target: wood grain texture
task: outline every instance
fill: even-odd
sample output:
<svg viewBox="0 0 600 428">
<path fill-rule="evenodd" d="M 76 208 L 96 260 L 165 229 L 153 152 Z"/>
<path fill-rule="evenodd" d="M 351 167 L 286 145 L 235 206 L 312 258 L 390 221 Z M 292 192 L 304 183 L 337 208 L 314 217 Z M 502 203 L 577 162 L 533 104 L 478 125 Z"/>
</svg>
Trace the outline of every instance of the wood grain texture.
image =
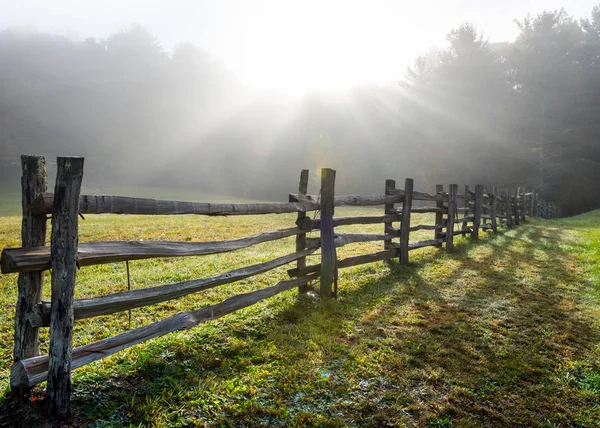
<svg viewBox="0 0 600 428">
<path fill-rule="evenodd" d="M 78 244 L 78 205 L 83 174 L 84 159 L 79 157 L 58 157 L 57 162 L 57 170 L 52 217 L 51 252 L 52 276 L 51 298 L 54 303 L 50 315 L 50 340 L 48 382 L 49 412 L 62 420 L 67 419 L 70 412 L 72 347 L 74 317 L 73 312 L 73 302 L 77 268 L 76 264 Z"/>
<path fill-rule="evenodd" d="M 75 369 L 90 363 L 107 357 L 132 346 L 175 331 L 188 329 L 207 321 L 216 319 L 238 310 L 252 305 L 262 300 L 273 296 L 302 284 L 318 278 L 319 273 L 314 273 L 308 276 L 281 281 L 274 286 L 244 294 L 237 295 L 227 299 L 220 303 L 192 311 L 181 312 L 173 316 L 146 326 L 134 329 L 121 334 L 73 349 L 71 369 Z M 12 365 L 10 380 L 12 386 L 19 387 L 31 387 L 48 379 L 48 356 L 40 356 L 19 361 Z"/>
<path fill-rule="evenodd" d="M 285 238 L 303 232 L 299 227 L 267 232 L 236 239 L 222 241 L 200 242 L 154 241 L 106 241 L 83 243 L 79 245 L 77 256 L 78 263 L 80 267 L 100 264 L 161 257 L 176 257 L 197 256 L 222 253 L 244 248 L 261 243 Z M 34 271 L 49 269 L 51 265 L 49 247 L 36 247 L 32 248 L 3 249 L 2 268 L 2 273 Z"/>
<path fill-rule="evenodd" d="M 239 204 L 211 203 L 203 203 L 160 200 L 119 196 L 107 196 L 81 195 L 79 201 L 81 214 L 124 214 L 147 215 L 171 215 L 190 214 L 216 216 L 243 215 L 268 214 L 275 214 L 310 211 L 319 209 L 319 204 L 314 202 L 267 203 Z M 49 193 L 44 193 L 30 204 L 31 212 L 38 214 L 48 214 L 52 212 L 53 195 Z"/>
<path fill-rule="evenodd" d="M 82 319 L 119 312 L 150 305 L 174 299 L 222 285 L 242 280 L 271 270 L 314 253 L 317 249 L 306 249 L 265 262 L 233 270 L 213 277 L 186 281 L 165 285 L 115 293 L 99 297 L 75 300 L 73 304 L 74 319 Z M 28 316 L 31 324 L 37 326 L 47 326 L 50 320 L 51 302 L 43 302 Z"/>
</svg>

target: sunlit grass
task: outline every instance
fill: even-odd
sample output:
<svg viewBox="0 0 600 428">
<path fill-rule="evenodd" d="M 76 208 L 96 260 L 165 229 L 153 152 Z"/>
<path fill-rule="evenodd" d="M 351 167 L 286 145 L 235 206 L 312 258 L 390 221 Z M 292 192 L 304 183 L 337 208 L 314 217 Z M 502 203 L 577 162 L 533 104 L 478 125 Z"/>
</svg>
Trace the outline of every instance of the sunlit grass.
<svg viewBox="0 0 600 428">
<path fill-rule="evenodd" d="M 600 300 L 600 214 L 594 212 L 579 218 L 554 221 L 529 221 L 511 231 L 486 236 L 477 243 L 458 237 L 455 254 L 432 248 L 411 252 L 411 266 L 377 263 L 340 271 L 339 299 L 325 302 L 312 293 L 300 296 L 292 290 L 221 319 L 139 345 L 75 371 L 73 401 L 75 422 L 100 426 L 125 425 L 187 426 L 197 424 L 328 426 L 360 425 L 503 426 L 525 425 L 560 426 L 585 424 L 591 426 L 599 420 Z M 88 216 L 80 224 L 81 241 L 120 239 L 153 239 L 200 241 L 238 237 L 294 225 L 295 215 L 211 218 L 198 216 L 150 217 L 144 216 Z M 130 263 L 133 289 L 208 276 L 293 252 L 294 237 L 230 253 L 212 256 L 134 261 Z M 286 266 L 274 271 L 177 300 L 132 311 L 132 329 L 181 311 L 215 303 L 235 294 L 268 286 L 286 277 Z M 7 396 L 12 347 L 12 319 L 16 294 L 16 274 L 0 277 L 2 308 L 0 323 L 0 394 Z M 87 297 L 127 289 L 124 263 L 81 268 L 75 297 Z M 76 322 L 75 345 L 81 345 L 128 330 L 127 313 Z M 0 218 L 0 246 L 18 246 L 20 221 L 17 217 Z M 340 247 L 339 258 L 382 250 L 381 242 Z M 382 233 L 383 225 L 344 227 L 341 231 Z M 337 215 L 381 214 L 381 210 L 339 210 Z M 431 239 L 431 230 L 412 235 L 410 240 Z M 414 216 L 413 223 L 433 224 L 432 217 Z M 11 410 L 14 403 L 5 400 L 0 410 Z M 43 350 L 47 350 L 47 334 L 42 335 Z M 318 263 L 318 256 L 311 256 L 308 263 Z M 33 405 L 31 424 L 36 422 Z"/>
</svg>

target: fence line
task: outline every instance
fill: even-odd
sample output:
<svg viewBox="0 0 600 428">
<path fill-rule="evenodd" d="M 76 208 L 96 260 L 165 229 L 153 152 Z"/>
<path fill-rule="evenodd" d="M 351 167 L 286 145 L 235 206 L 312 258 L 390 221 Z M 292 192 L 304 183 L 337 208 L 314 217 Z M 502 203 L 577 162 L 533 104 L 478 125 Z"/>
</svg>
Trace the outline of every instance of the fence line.
<svg viewBox="0 0 600 428">
<path fill-rule="evenodd" d="M 307 194 L 309 170 L 302 170 L 298 193 L 290 193 L 288 203 L 232 204 L 195 203 L 112 196 L 79 195 L 83 173 L 83 158 L 59 158 L 55 193 L 47 193 L 45 158 L 37 156 L 22 156 L 22 183 L 23 201 L 22 248 L 4 248 L 0 260 L 2 273 L 19 272 L 18 297 L 15 320 L 14 364 L 11 370 L 11 388 L 21 394 L 47 379 L 50 408 L 57 417 L 68 418 L 72 370 L 147 340 L 217 318 L 295 287 L 302 293 L 307 291 L 309 282 L 320 278 L 320 294 L 324 297 L 336 296 L 338 286 L 338 269 L 397 258 L 402 265 L 408 264 L 410 251 L 430 246 L 453 250 L 455 236 L 470 235 L 471 239 L 478 239 L 481 231 L 496 233 L 499 227 L 511 228 L 528 217 L 555 218 L 561 213 L 554 203 L 545 201 L 533 190 L 527 192 L 523 186 L 511 191 L 494 187 L 489 191 L 479 183 L 474 191 L 464 185 L 464 193 L 458 194 L 458 184 L 450 184 L 446 193 L 439 183 L 433 195 L 413 190 L 414 182 L 410 177 L 405 180 L 404 189 L 398 189 L 394 180 L 386 180 L 383 195 L 365 196 L 335 196 L 335 170 L 321 169 L 321 186 L 319 196 Z M 74 299 L 77 268 L 90 265 L 158 257 L 187 257 L 226 252 L 296 235 L 295 252 L 261 263 L 237 269 L 212 277 L 127 291 L 86 299 Z M 247 215 L 289 213 L 297 212 L 296 227 L 268 232 L 237 239 L 208 242 L 121 241 L 78 243 L 78 215 L 104 213 L 158 215 L 192 214 L 205 215 Z M 264 289 L 234 296 L 218 304 L 177 314 L 146 326 L 83 346 L 72 348 L 72 329 L 75 320 L 120 312 L 162 302 L 257 275 L 296 261 L 296 266 L 287 271 L 290 278 Z M 383 241 L 383 251 L 338 260 L 336 248 L 353 243 Z M 384 206 L 384 215 L 374 216 L 334 217 L 335 206 Z M 335 233 L 336 226 L 383 223 L 383 234 L 353 233 Z M 48 356 L 39 356 L 38 328 L 50 326 L 50 352 Z M 50 302 L 41 301 L 43 270 L 52 268 L 52 297 Z M 411 224 L 412 213 L 435 213 L 434 224 Z M 433 231 L 433 239 L 410 242 L 410 232 Z M 52 237 L 50 246 L 45 245 L 46 215 L 52 213 Z M 321 263 L 306 266 L 306 257 L 321 248 Z M 319 229 L 320 238 L 307 238 L 307 233 Z M 307 211 L 320 211 L 320 218 L 310 219 Z M 415 201 L 433 206 L 413 206 Z"/>
</svg>

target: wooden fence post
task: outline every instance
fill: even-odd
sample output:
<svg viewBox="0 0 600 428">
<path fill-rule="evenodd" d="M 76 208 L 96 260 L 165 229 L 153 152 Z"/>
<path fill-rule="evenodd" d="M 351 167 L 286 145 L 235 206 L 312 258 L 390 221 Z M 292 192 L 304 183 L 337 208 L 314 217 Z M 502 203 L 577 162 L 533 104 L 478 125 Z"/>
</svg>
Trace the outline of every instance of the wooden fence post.
<svg viewBox="0 0 600 428">
<path fill-rule="evenodd" d="M 390 190 L 395 189 L 395 180 L 391 179 L 387 179 L 385 182 L 385 194 L 386 196 L 391 194 Z M 390 204 L 385 204 L 384 209 L 384 215 L 390 215 L 394 213 L 394 203 Z M 393 223 L 390 221 L 384 223 L 384 234 L 388 234 L 392 233 L 392 229 Z M 393 247 L 391 238 L 388 240 L 384 240 L 384 251 Z M 390 262 L 392 260 L 387 258 L 386 262 Z"/>
<path fill-rule="evenodd" d="M 401 265 L 407 265 L 409 262 L 409 244 L 410 222 L 411 211 L 412 207 L 413 189 L 414 182 L 412 178 L 406 178 L 404 190 L 405 191 L 402 209 L 400 232 L 400 255 L 399 260 Z"/>
<path fill-rule="evenodd" d="M 458 185 L 456 184 L 450 184 L 449 189 L 448 212 L 447 216 L 446 239 L 446 251 L 453 251 L 453 242 L 454 222 L 456 211 L 457 204 L 456 204 Z"/>
<path fill-rule="evenodd" d="M 483 202 L 483 185 L 477 184 L 475 187 L 475 199 L 474 212 L 473 229 L 471 233 L 471 239 L 478 239 L 480 223 L 481 223 L 482 206 Z"/>
<path fill-rule="evenodd" d="M 46 162 L 44 156 L 21 156 L 22 174 L 21 180 L 22 194 L 22 220 L 21 239 L 23 248 L 44 246 L 46 242 L 46 232 L 47 222 L 45 214 L 35 215 L 30 212 L 29 205 L 36 197 L 47 190 Z M 14 349 L 13 354 L 15 363 L 20 360 L 39 355 L 39 347 L 38 328 L 32 327 L 27 319 L 27 315 L 41 299 L 44 274 L 40 271 L 22 272 L 18 277 L 18 293 L 14 326 Z M 13 393 L 24 394 L 29 392 L 24 390 L 18 391 L 13 387 Z"/>
<path fill-rule="evenodd" d="M 58 157 L 57 162 L 57 171 L 52 218 L 51 250 L 52 272 L 51 312 L 50 323 L 50 343 L 48 385 L 49 404 L 51 415 L 63 420 L 68 418 L 70 405 L 71 385 L 71 358 L 74 314 L 73 309 L 74 290 L 77 266 L 78 230 L 78 215 L 80 191 L 83 173 L 84 158 L 78 157 Z"/>
<path fill-rule="evenodd" d="M 443 214 L 442 212 L 436 212 L 435 217 L 435 223 L 436 227 L 434 231 L 434 239 L 436 240 L 441 239 L 442 232 Z M 441 209 L 444 207 L 443 200 L 443 184 L 436 184 L 436 208 Z M 437 244 L 436 247 L 441 247 L 443 244 Z"/>
<path fill-rule="evenodd" d="M 521 197 L 520 202 L 521 200 L 520 206 L 521 220 L 525 221 L 526 219 L 526 213 L 527 209 L 526 204 L 526 188 L 524 187 L 522 188 L 521 189 Z"/>
<path fill-rule="evenodd" d="M 336 250 L 334 240 L 333 224 L 334 206 L 335 180 L 336 171 L 328 168 L 321 169 L 321 222 L 320 220 L 321 256 L 320 289 L 320 295 L 327 298 L 332 297 L 332 284 L 337 284 L 337 263 Z"/>
<path fill-rule="evenodd" d="M 532 189 L 531 196 L 531 202 L 530 213 L 531 217 L 537 217 L 536 208 L 536 196 L 535 189 Z"/>
<path fill-rule="evenodd" d="M 309 170 L 303 169 L 301 172 L 298 191 L 299 195 L 306 195 L 308 188 Z M 296 235 L 296 251 L 303 251 L 306 247 L 306 233 L 300 233 Z M 299 228 L 304 228 L 304 222 L 306 218 L 306 212 L 298 212 L 296 223 Z M 298 259 L 296 264 L 298 269 L 304 268 L 306 265 L 306 257 L 302 257 Z M 306 293 L 308 290 L 308 283 L 299 285 L 298 290 L 301 293 Z M 292 198 L 290 198 L 290 202 L 292 202 Z"/>
<path fill-rule="evenodd" d="M 467 216 L 468 217 L 469 216 L 470 196 L 469 186 L 468 185 L 464 185 L 464 211 L 463 215 L 464 221 L 463 219 L 461 230 L 465 230 L 468 226 Z"/>
<path fill-rule="evenodd" d="M 513 207 L 514 213 L 513 211 L 514 219 L 514 224 L 519 226 L 520 222 L 520 217 L 518 200 L 519 188 L 517 188 L 517 189 L 512 195 L 513 203 Z"/>
<path fill-rule="evenodd" d="M 494 233 L 497 233 L 497 220 L 496 216 L 497 206 L 497 190 L 495 186 L 493 186 L 492 189 L 491 208 L 490 212 L 491 222 L 492 229 Z"/>
<path fill-rule="evenodd" d="M 513 225 L 513 220 L 512 215 L 513 217 L 512 197 L 509 191 L 508 190 L 504 190 L 503 192 L 505 201 L 505 206 L 507 226 L 508 229 L 512 229 Z"/>
</svg>

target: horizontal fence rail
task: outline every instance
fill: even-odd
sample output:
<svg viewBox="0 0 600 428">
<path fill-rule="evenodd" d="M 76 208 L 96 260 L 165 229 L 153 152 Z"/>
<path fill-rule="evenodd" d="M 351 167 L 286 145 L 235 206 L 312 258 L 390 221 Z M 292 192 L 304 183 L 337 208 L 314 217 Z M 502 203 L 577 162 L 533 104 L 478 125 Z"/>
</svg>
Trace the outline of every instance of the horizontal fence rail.
<svg viewBox="0 0 600 428">
<path fill-rule="evenodd" d="M 83 158 L 60 158 L 55 193 L 47 193 L 44 157 L 23 156 L 23 197 L 22 248 L 4 248 L 0 259 L 1 273 L 18 273 L 18 301 L 15 319 L 14 363 L 11 370 L 11 388 L 21 393 L 47 379 L 51 409 L 60 417 L 68 417 L 71 371 L 144 341 L 215 319 L 295 287 L 302 293 L 309 290 L 308 284 L 318 279 L 322 297 L 336 296 L 338 291 L 338 270 L 363 264 L 398 259 L 400 264 L 408 264 L 410 251 L 428 247 L 453 249 L 455 235 L 478 239 L 481 231 L 495 233 L 499 227 L 511 228 L 528 217 L 554 218 L 560 213 L 559 207 L 540 198 L 537 192 L 520 187 L 513 191 L 476 185 L 474 189 L 451 184 L 446 191 L 440 183 L 432 194 L 413 190 L 413 179 L 406 178 L 403 189 L 396 188 L 396 182 L 390 179 L 385 182 L 383 195 L 361 196 L 335 196 L 335 170 L 323 169 L 321 173 L 321 187 L 318 195 L 308 195 L 308 170 L 302 170 L 298 193 L 290 193 L 288 203 L 220 204 L 170 201 L 116 196 L 79 195 L 83 165 Z M 77 267 L 152 258 L 200 256 L 228 252 L 292 236 L 296 237 L 294 252 L 268 261 L 232 270 L 210 277 L 125 291 L 84 299 L 73 299 Z M 125 214 L 158 215 L 194 214 L 214 216 L 274 214 L 297 213 L 296 226 L 234 239 L 206 242 L 154 241 L 114 241 L 78 243 L 78 214 Z M 180 313 L 148 325 L 86 345 L 73 348 L 71 336 L 65 334 L 76 320 L 112 314 L 172 300 L 261 274 L 294 262 L 296 267 L 286 270 L 289 277 L 270 287 L 234 296 L 214 305 Z M 383 242 L 381 251 L 338 259 L 336 249 L 347 245 L 379 241 Z M 383 215 L 335 217 L 335 206 L 383 206 Z M 383 224 L 382 233 L 344 233 L 336 231 L 339 226 Z M 41 327 L 50 327 L 51 353 L 45 356 L 39 356 L 38 332 Z M 41 301 L 43 271 L 52 268 L 52 300 Z M 432 224 L 411 224 L 415 214 L 432 214 Z M 47 214 L 52 214 L 52 240 L 48 247 L 45 242 Z M 410 241 L 411 232 L 432 232 L 432 239 Z M 307 264 L 307 257 L 315 254 L 320 249 L 320 263 Z M 309 218 L 308 211 L 319 211 L 319 218 Z M 319 236 L 307 236 L 317 230 Z"/>
</svg>

